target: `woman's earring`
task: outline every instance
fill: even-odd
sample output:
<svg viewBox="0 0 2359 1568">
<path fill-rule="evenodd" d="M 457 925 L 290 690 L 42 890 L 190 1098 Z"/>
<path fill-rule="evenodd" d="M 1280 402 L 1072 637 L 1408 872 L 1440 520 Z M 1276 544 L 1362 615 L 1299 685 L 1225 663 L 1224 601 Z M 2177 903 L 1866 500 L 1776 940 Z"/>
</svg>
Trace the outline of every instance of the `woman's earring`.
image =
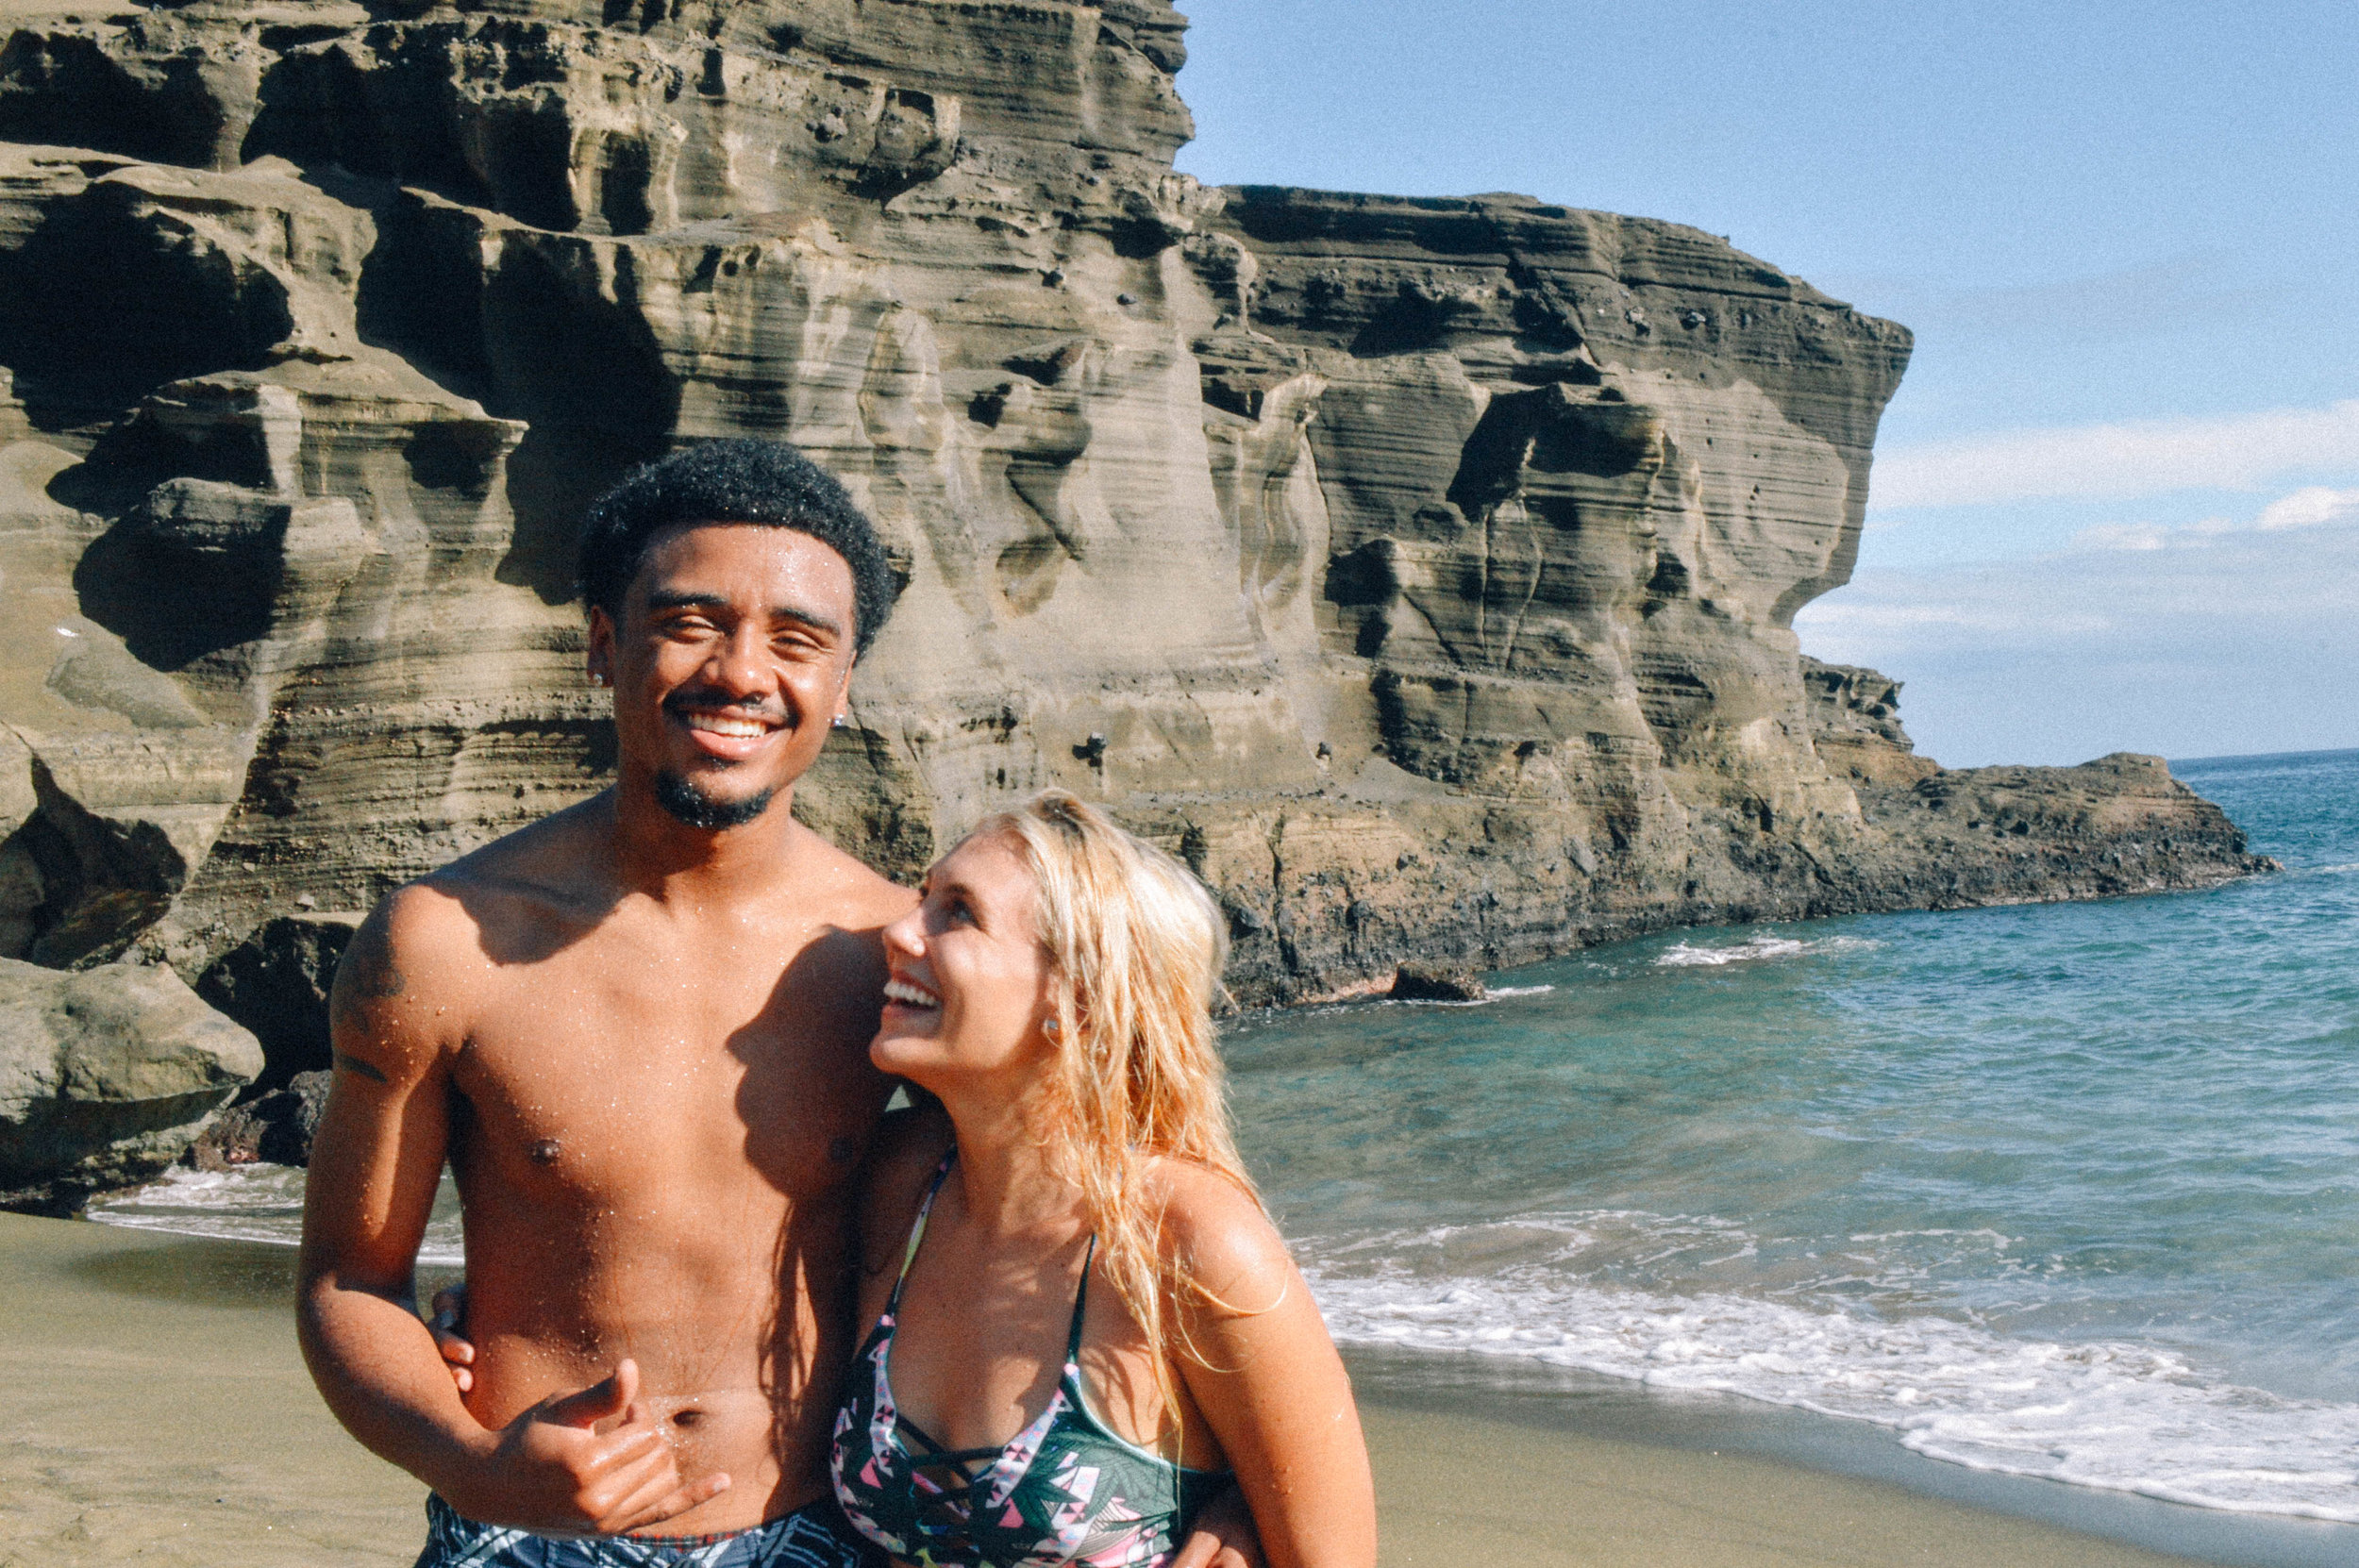
<svg viewBox="0 0 2359 1568">
<path fill-rule="evenodd" d="M 1061 1020 L 1055 1018 L 1051 1018 L 1043 1022 L 1042 1030 L 1045 1037 L 1052 1043 L 1059 1041 L 1062 1033 Z"/>
</svg>

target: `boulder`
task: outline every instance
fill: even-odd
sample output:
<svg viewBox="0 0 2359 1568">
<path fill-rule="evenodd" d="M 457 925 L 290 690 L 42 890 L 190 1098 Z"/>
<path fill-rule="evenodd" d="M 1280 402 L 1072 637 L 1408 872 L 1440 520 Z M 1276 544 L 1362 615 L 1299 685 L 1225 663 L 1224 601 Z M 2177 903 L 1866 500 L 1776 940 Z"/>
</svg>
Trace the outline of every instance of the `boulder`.
<svg viewBox="0 0 2359 1568">
<path fill-rule="evenodd" d="M 264 1066 L 261 1049 L 252 1035 L 205 1005 L 169 968 L 115 963 L 66 973 L 17 960 L 0 959 L 0 1207 L 37 1213 L 70 1214 L 95 1193 L 152 1180 L 183 1154 L 209 1120 Z"/>
<path fill-rule="evenodd" d="M 300 1167 L 308 1165 L 311 1145 L 333 1076 L 328 1070 L 297 1073 L 287 1085 L 228 1108 L 204 1128 L 183 1157 L 183 1162 L 202 1171 L 220 1171 L 259 1162 Z"/>
<path fill-rule="evenodd" d="M 1488 999 L 1489 992 L 1478 973 L 1464 966 L 1427 963 L 1403 964 L 1397 973 L 1388 995 L 1395 1000 L 1457 1002 L 1479 1002 Z"/>
</svg>

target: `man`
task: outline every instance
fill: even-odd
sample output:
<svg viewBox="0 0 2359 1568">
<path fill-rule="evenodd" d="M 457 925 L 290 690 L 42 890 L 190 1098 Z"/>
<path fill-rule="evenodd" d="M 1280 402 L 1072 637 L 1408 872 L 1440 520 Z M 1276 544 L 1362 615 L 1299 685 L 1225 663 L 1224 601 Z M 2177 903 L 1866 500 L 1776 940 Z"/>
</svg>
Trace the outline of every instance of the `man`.
<svg viewBox="0 0 2359 1568">
<path fill-rule="evenodd" d="M 895 590 L 872 529 L 839 484 L 787 447 L 729 441 L 698 446 L 631 476 L 593 509 L 581 550 L 591 679 L 613 689 L 619 759 L 615 786 L 394 892 L 358 930 L 337 978 L 332 1010 L 336 1074 L 310 1170 L 299 1306 L 302 1346 L 324 1396 L 355 1436 L 433 1488 L 427 1564 L 673 1560 L 643 1535 L 621 1559 L 553 1539 L 662 1530 L 699 1536 L 694 1562 L 842 1568 L 862 1557 L 834 1518 L 824 1470 L 838 1370 L 850 1349 L 848 1212 L 854 1176 L 891 1088 L 865 1059 L 884 975 L 877 933 L 914 900 L 792 819 L 791 793 L 845 712 L 853 666 L 884 624 Z M 459 1391 L 412 1305 L 413 1259 L 446 1156 L 465 1199 L 468 1335 L 478 1352 Z"/>
</svg>

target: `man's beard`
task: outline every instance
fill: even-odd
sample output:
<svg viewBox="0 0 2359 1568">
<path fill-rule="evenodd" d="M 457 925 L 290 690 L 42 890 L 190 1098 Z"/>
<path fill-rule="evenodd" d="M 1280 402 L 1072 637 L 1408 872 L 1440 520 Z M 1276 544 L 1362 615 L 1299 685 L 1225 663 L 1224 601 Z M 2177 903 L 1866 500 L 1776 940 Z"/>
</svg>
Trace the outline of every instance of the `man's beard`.
<svg viewBox="0 0 2359 1568">
<path fill-rule="evenodd" d="M 655 800 L 670 814 L 688 826 L 706 831 L 719 831 L 741 826 L 758 818 L 769 808 L 777 792 L 775 789 L 764 789 L 738 800 L 716 800 L 701 792 L 690 780 L 678 773 L 662 769 L 654 778 Z"/>
</svg>

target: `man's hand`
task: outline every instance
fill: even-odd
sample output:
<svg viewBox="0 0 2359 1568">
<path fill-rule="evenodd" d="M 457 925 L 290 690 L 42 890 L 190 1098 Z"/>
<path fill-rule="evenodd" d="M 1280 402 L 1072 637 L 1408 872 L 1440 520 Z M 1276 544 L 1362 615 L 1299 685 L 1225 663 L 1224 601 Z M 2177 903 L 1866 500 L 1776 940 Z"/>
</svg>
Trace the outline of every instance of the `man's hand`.
<svg viewBox="0 0 2359 1568">
<path fill-rule="evenodd" d="M 515 1526 L 548 1535 L 612 1535 L 643 1527 L 680 1514 L 727 1490 L 731 1481 L 724 1473 L 683 1483 L 673 1448 L 638 1397 L 639 1372 L 634 1360 L 625 1359 L 609 1378 L 570 1395 L 546 1399 L 522 1413 L 498 1432 L 476 1474 L 446 1499 L 463 1515 L 484 1523 Z"/>
<path fill-rule="evenodd" d="M 1199 1510 L 1192 1532 L 1168 1568 L 1267 1568 L 1256 1525 L 1241 1490 L 1232 1485 Z"/>
<path fill-rule="evenodd" d="M 476 1347 L 464 1336 L 465 1285 L 464 1280 L 437 1292 L 431 1301 L 433 1314 L 427 1325 L 456 1388 L 462 1396 L 472 1391 L 474 1378 L 472 1368 L 476 1359 Z"/>
</svg>

